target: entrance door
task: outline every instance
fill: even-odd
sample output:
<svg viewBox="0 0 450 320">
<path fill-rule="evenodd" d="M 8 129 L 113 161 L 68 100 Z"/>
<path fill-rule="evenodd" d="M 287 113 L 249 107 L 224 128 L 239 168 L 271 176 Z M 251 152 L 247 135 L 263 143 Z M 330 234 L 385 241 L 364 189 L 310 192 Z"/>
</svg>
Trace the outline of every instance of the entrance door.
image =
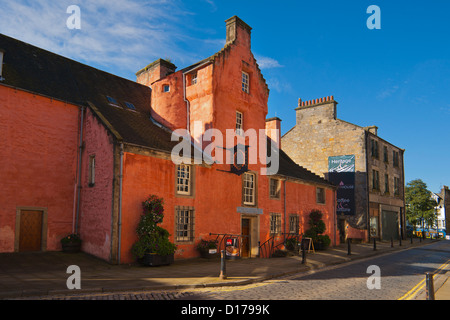
<svg viewBox="0 0 450 320">
<path fill-rule="evenodd" d="M 399 229 L 398 218 L 398 212 L 386 211 L 382 210 L 382 236 L 383 240 L 389 240 L 393 237 L 393 240 L 398 240 L 398 233 Z"/>
<path fill-rule="evenodd" d="M 242 239 L 241 256 L 244 257 L 249 257 L 250 255 L 250 219 L 246 218 L 242 218 Z"/>
<path fill-rule="evenodd" d="M 30 251 L 40 251 L 41 249 L 43 217 L 43 211 L 22 210 L 20 214 L 20 225 L 19 248 L 19 252 Z"/>
</svg>

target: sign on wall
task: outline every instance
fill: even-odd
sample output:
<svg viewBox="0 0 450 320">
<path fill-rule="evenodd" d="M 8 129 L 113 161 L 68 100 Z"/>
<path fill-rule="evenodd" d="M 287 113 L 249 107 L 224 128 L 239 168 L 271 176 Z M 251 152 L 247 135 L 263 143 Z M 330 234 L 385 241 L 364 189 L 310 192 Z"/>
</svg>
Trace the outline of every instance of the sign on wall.
<svg viewBox="0 0 450 320">
<path fill-rule="evenodd" d="M 337 193 L 337 215 L 355 215 L 355 155 L 345 155 L 343 156 L 333 156 L 328 158 L 329 167 L 328 172 L 329 181 L 337 185 L 338 186 Z"/>
</svg>

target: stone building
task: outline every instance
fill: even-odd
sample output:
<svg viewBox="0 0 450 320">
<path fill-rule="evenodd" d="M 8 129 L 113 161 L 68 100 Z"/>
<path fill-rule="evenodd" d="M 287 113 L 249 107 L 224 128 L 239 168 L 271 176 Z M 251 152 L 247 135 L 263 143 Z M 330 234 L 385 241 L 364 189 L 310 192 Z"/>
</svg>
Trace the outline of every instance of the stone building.
<svg viewBox="0 0 450 320">
<path fill-rule="evenodd" d="M 317 174 L 329 179 L 339 185 L 337 200 L 338 225 L 342 241 L 348 238 L 367 240 L 373 237 L 386 240 L 391 238 L 396 239 L 405 233 L 404 193 L 404 165 L 403 160 L 404 150 L 392 144 L 378 136 L 376 126 L 362 127 L 337 118 L 337 103 L 332 96 L 308 101 L 299 101 L 296 111 L 296 125 L 281 137 L 283 150 L 295 161 Z"/>
</svg>

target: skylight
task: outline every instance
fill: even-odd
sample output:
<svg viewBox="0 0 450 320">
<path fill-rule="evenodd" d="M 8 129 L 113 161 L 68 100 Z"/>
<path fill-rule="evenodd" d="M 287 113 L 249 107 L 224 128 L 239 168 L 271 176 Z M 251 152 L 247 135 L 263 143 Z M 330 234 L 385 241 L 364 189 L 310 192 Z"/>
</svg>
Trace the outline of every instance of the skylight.
<svg viewBox="0 0 450 320">
<path fill-rule="evenodd" d="M 109 96 L 106 96 L 107 99 L 109 103 L 116 105 L 118 105 L 118 104 L 117 100 Z"/>
<path fill-rule="evenodd" d="M 125 104 L 128 108 L 132 110 L 136 110 L 135 106 L 131 103 L 127 102 L 125 102 Z"/>
</svg>

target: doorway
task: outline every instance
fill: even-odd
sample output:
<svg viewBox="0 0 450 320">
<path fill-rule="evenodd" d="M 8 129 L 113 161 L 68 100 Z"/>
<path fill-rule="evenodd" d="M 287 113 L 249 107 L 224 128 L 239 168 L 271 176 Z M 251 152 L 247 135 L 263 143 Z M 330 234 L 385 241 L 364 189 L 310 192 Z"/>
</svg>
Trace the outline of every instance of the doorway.
<svg viewBox="0 0 450 320">
<path fill-rule="evenodd" d="M 250 223 L 250 219 L 248 218 L 243 218 L 241 221 L 241 233 L 242 237 L 241 256 L 244 257 L 250 257 L 251 240 Z"/>
<path fill-rule="evenodd" d="M 43 228 L 44 212 L 40 210 L 20 210 L 19 234 L 18 241 L 18 251 L 21 252 L 37 251 L 41 251 L 43 247 Z"/>
</svg>

